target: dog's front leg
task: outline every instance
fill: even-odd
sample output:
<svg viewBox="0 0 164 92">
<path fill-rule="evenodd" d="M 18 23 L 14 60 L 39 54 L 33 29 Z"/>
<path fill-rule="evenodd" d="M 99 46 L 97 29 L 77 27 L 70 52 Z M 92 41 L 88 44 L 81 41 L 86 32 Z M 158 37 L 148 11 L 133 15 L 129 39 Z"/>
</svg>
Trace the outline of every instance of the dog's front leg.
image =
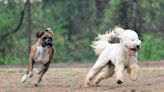
<svg viewBox="0 0 164 92">
<path fill-rule="evenodd" d="M 33 74 L 32 73 L 34 62 L 32 59 L 32 57 L 29 57 L 29 61 L 28 68 L 26 72 L 22 78 L 21 81 L 23 83 L 28 79 L 26 78 L 32 77 Z"/>
<path fill-rule="evenodd" d="M 33 57 L 35 53 L 36 49 L 34 46 L 32 46 L 29 54 L 29 63 L 28 61 L 29 65 L 28 63 L 28 68 L 26 72 L 26 75 L 25 73 L 21 80 L 22 84 L 23 83 L 27 80 L 28 77 L 32 77 L 33 74 L 32 73 L 34 62 Z"/>
<path fill-rule="evenodd" d="M 39 75 L 43 72 L 45 65 L 42 65 L 41 69 L 39 69 L 35 72 Z"/>
<path fill-rule="evenodd" d="M 120 63 L 116 63 L 115 67 L 115 71 L 116 75 L 117 84 L 121 84 L 123 81 L 123 74 L 124 66 L 122 62 L 118 62 Z"/>
<path fill-rule="evenodd" d="M 137 80 L 137 75 L 139 68 L 138 64 L 136 63 L 132 64 L 129 66 L 129 71 L 131 78 L 133 81 Z"/>
<path fill-rule="evenodd" d="M 29 58 L 28 70 L 27 71 L 28 77 L 32 77 L 33 75 L 33 68 L 35 61 L 34 62 L 33 58 L 35 54 L 36 48 L 32 46 L 30 51 Z"/>
<path fill-rule="evenodd" d="M 28 76 L 30 79 L 33 75 L 33 70 L 34 62 L 32 58 L 30 56 L 29 59 L 29 64 L 27 74 L 28 72 Z"/>
</svg>

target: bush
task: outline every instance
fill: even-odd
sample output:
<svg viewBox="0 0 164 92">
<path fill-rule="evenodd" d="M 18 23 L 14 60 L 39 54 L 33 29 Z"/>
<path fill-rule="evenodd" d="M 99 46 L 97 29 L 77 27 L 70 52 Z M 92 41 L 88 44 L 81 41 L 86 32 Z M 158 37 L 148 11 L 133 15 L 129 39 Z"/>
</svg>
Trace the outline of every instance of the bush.
<svg viewBox="0 0 164 92">
<path fill-rule="evenodd" d="M 163 37 L 155 37 L 154 35 L 150 34 L 144 34 L 143 37 L 143 39 L 141 47 L 139 53 L 139 60 L 143 61 L 144 60 L 159 60 L 164 59 L 164 51 L 163 46 L 164 48 L 164 42 L 162 38 Z"/>
<path fill-rule="evenodd" d="M 27 60 L 29 59 L 23 58 L 22 58 L 14 56 L 0 55 L 0 64 L 23 64 L 27 63 Z"/>
</svg>

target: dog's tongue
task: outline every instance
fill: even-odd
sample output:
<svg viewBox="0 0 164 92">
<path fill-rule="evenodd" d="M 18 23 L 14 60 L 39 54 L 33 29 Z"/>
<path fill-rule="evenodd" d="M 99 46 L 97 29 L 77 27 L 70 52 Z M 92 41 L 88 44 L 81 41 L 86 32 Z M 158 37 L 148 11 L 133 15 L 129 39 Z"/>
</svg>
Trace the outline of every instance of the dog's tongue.
<svg viewBox="0 0 164 92">
<path fill-rule="evenodd" d="M 46 48 L 50 48 L 49 44 L 48 46 L 47 44 Z"/>
</svg>

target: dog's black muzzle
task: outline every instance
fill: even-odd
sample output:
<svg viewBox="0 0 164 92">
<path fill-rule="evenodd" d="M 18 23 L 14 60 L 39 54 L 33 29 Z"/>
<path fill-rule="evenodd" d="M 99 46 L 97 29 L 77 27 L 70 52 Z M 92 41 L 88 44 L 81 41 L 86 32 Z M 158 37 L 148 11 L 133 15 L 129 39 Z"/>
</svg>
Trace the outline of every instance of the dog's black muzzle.
<svg viewBox="0 0 164 92">
<path fill-rule="evenodd" d="M 43 40 L 42 46 L 45 47 L 52 47 L 53 46 L 52 43 L 52 38 L 50 37 L 45 37 L 41 40 Z"/>
</svg>

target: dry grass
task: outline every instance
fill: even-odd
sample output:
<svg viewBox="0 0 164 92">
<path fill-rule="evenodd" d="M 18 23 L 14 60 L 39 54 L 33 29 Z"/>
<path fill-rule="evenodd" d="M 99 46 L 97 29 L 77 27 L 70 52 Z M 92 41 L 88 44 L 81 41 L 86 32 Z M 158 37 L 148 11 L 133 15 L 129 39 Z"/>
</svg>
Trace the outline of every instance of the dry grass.
<svg viewBox="0 0 164 92">
<path fill-rule="evenodd" d="M 82 85 L 84 78 L 88 71 L 88 68 L 51 68 L 45 75 L 43 79 L 43 81 L 38 87 L 34 87 L 33 84 L 39 75 L 35 74 L 34 73 L 34 77 L 28 80 L 26 83 L 22 84 L 20 81 L 20 80 L 24 73 L 25 69 L 23 68 L 13 68 L 15 69 L 7 68 L 0 68 L 0 92 L 110 92 L 139 92 L 148 92 L 152 91 L 152 92 L 156 91 L 161 92 L 164 90 L 164 68 L 141 68 L 139 74 L 139 78 L 138 80 L 134 82 L 129 79 L 129 76 L 126 72 L 124 78 L 124 83 L 120 85 L 117 85 L 115 81 L 115 75 L 112 77 L 101 82 L 99 87 L 92 87 L 86 88 L 82 87 Z"/>
</svg>

